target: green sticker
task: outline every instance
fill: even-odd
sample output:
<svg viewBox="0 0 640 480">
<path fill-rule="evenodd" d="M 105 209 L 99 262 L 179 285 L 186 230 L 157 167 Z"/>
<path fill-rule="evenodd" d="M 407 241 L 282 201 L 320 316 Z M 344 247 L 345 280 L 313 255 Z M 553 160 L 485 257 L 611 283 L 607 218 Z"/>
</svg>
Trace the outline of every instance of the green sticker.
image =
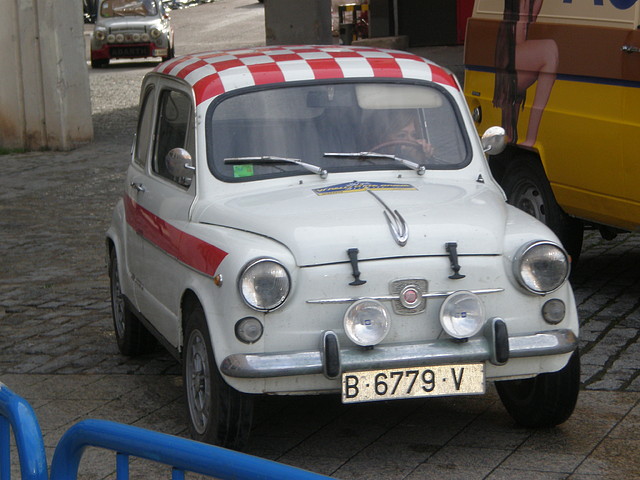
<svg viewBox="0 0 640 480">
<path fill-rule="evenodd" d="M 248 177 L 254 175 L 253 166 L 254 165 L 248 164 L 246 165 L 234 165 L 233 168 L 234 178 Z"/>
</svg>

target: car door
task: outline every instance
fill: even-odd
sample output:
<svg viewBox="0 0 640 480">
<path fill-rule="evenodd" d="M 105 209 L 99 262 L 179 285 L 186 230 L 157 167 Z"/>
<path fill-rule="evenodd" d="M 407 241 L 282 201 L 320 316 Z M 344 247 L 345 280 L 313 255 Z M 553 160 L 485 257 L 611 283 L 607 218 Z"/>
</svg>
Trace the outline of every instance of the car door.
<svg viewBox="0 0 640 480">
<path fill-rule="evenodd" d="M 143 89 L 141 97 L 141 105 L 135 139 L 132 148 L 131 160 L 127 171 L 126 190 L 124 197 L 125 213 L 126 217 L 125 244 L 124 254 L 126 259 L 127 275 L 131 278 L 133 287 L 133 296 L 128 292 L 129 299 L 135 304 L 136 308 L 140 310 L 141 285 L 137 278 L 144 266 L 143 255 L 143 248 L 144 242 L 143 238 L 145 219 L 138 204 L 144 200 L 143 195 L 148 176 L 147 170 L 152 146 L 154 122 L 155 118 L 156 90 L 154 82 L 148 82 Z"/>
<path fill-rule="evenodd" d="M 160 77 L 157 84 L 155 116 L 147 166 L 143 176 L 139 180 L 133 179 L 131 188 L 135 191 L 137 215 L 141 222 L 140 235 L 142 245 L 140 258 L 134 263 L 137 267 L 134 273 L 138 287 L 138 301 L 139 309 L 156 330 L 174 346 L 178 346 L 180 331 L 180 300 L 184 286 L 191 271 L 179 261 L 179 239 L 188 229 L 190 218 L 190 209 L 195 197 L 195 183 L 191 177 L 175 176 L 175 170 L 167 160 L 168 153 L 175 148 L 183 148 L 190 152 L 195 160 L 194 108 L 190 90 L 177 82 Z"/>
</svg>

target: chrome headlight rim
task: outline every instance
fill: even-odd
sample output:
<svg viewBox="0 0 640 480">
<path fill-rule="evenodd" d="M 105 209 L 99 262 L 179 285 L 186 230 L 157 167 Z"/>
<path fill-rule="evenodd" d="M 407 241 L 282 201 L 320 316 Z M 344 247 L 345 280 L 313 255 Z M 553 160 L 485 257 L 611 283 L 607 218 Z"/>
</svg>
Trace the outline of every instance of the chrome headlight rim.
<svg viewBox="0 0 640 480">
<path fill-rule="evenodd" d="M 260 257 L 249 262 L 242 268 L 238 277 L 237 285 L 239 293 L 245 304 L 254 310 L 260 312 L 271 312 L 281 307 L 286 302 L 291 290 L 291 276 L 288 270 L 281 262 L 274 258 L 270 257 Z M 286 290 L 275 302 L 271 302 L 267 305 L 260 305 L 252 303 L 245 294 L 245 291 L 243 287 L 247 273 L 251 271 L 251 269 L 263 263 L 271 263 L 276 265 L 282 269 L 286 277 Z"/>
<path fill-rule="evenodd" d="M 537 295 L 543 296 L 554 292 L 561 288 L 566 282 L 569 277 L 571 268 L 570 257 L 564 248 L 557 243 L 549 240 L 537 240 L 526 243 L 519 248 L 514 257 L 513 264 L 513 273 L 519 284 L 523 288 L 528 292 Z M 554 284 L 551 288 L 537 288 L 528 283 L 523 274 L 523 264 L 529 255 L 533 250 L 545 246 L 554 247 L 564 257 L 565 271 Z"/>
<path fill-rule="evenodd" d="M 107 32 L 104 30 L 100 29 L 96 29 L 94 33 L 94 37 L 100 42 L 104 42 L 106 40 L 107 36 Z"/>
<path fill-rule="evenodd" d="M 149 34 L 152 39 L 157 39 L 162 35 L 162 31 L 159 29 L 154 27 L 153 29 L 152 27 L 149 33 Z"/>
</svg>

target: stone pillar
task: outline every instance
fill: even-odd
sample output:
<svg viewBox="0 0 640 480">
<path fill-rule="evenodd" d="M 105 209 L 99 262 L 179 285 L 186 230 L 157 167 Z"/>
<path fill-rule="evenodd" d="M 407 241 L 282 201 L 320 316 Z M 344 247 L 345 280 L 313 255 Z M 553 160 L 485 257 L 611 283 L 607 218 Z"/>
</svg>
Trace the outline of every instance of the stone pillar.
<svg viewBox="0 0 640 480">
<path fill-rule="evenodd" d="M 264 0 L 265 16 L 266 45 L 317 44 L 329 45 L 333 43 L 331 31 L 331 0 Z"/>
<path fill-rule="evenodd" d="M 0 17 L 0 89 L 0 147 L 31 150 L 49 149 L 58 150 L 69 150 L 80 144 L 91 141 L 93 137 L 88 69 L 86 61 L 83 33 L 82 4 L 79 0 L 4 0 L 3 13 Z"/>
</svg>

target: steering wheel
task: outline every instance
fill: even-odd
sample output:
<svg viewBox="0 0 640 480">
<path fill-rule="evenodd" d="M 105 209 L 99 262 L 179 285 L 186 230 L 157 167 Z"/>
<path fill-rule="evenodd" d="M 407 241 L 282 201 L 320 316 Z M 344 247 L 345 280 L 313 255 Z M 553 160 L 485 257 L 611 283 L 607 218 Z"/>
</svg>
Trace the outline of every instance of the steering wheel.
<svg viewBox="0 0 640 480">
<path fill-rule="evenodd" d="M 403 140 L 393 140 L 381 143 L 372 148 L 370 151 L 375 152 L 381 149 L 389 147 L 400 146 L 404 146 L 408 147 L 413 148 L 422 152 L 423 150 L 423 145 L 415 141 L 411 140 L 407 140 L 401 139 Z"/>
<path fill-rule="evenodd" d="M 431 156 L 431 155 L 425 152 L 424 145 L 420 143 L 413 140 L 405 139 L 396 139 L 378 144 L 369 151 L 375 152 L 379 152 L 380 149 L 384 149 L 390 147 L 394 147 L 396 152 L 399 152 L 399 148 L 406 147 L 412 149 L 412 153 L 416 155 L 409 155 L 410 159 L 417 161 L 420 161 Z"/>
</svg>

